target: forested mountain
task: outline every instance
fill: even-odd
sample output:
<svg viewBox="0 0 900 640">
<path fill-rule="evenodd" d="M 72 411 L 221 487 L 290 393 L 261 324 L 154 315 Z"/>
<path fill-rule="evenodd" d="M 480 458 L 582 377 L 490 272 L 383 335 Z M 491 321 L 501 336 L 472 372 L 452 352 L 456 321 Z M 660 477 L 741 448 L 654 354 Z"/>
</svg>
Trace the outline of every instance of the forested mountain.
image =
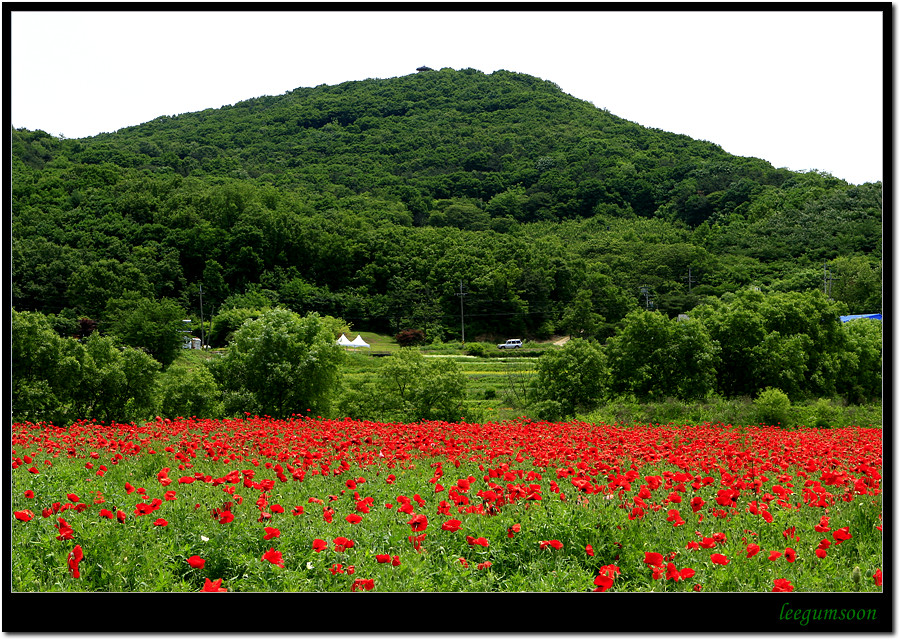
<svg viewBox="0 0 900 640">
<path fill-rule="evenodd" d="M 797 292 L 823 288 L 851 314 L 881 311 L 882 183 L 854 186 L 822 172 L 798 173 L 774 167 L 765 160 L 732 156 L 715 144 L 640 126 L 564 93 L 554 83 L 519 73 L 443 69 L 387 79 L 368 79 L 250 99 L 230 106 L 172 116 L 85 139 L 57 139 L 42 131 L 12 130 L 12 307 L 52 314 L 60 334 L 78 334 L 80 318 L 94 320 L 102 333 L 122 324 L 139 307 L 160 313 L 173 306 L 197 318 L 201 284 L 206 317 L 233 309 L 280 304 L 300 313 L 313 311 L 342 318 L 358 329 L 387 332 L 422 328 L 431 340 L 460 337 L 460 294 L 464 294 L 466 335 L 546 337 L 557 332 L 607 339 L 628 312 L 645 305 L 674 316 L 729 293 L 757 286 L 761 291 Z"/>
</svg>

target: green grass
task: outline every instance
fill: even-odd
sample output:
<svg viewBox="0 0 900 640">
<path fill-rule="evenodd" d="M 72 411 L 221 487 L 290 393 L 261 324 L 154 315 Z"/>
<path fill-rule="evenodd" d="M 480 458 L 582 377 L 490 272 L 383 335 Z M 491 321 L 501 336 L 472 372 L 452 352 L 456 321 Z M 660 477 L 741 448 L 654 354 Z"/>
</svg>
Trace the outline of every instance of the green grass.
<svg viewBox="0 0 900 640">
<path fill-rule="evenodd" d="M 270 505 L 278 503 L 287 510 L 259 523 L 258 491 L 235 485 L 243 501 L 233 507 L 235 521 L 220 525 L 209 512 L 234 497 L 203 481 L 161 487 L 155 475 L 161 467 L 171 467 L 173 478 L 199 471 L 216 477 L 232 469 L 254 469 L 257 480 L 273 476 L 261 455 L 257 467 L 248 458 L 227 466 L 200 455 L 183 472 L 175 469 L 179 461 L 162 450 L 166 442 L 147 441 L 158 453 L 127 456 L 100 478 L 85 470 L 86 449 L 78 448 L 76 457 L 33 455 L 54 462 L 37 476 L 17 468 L 12 491 L 12 510 L 31 508 L 38 514 L 31 522 L 11 522 L 12 591 L 199 591 L 207 579 L 220 579 L 230 591 L 348 591 L 356 578 L 374 579 L 378 591 L 428 592 L 491 591 L 589 591 L 601 565 L 614 564 L 623 572 L 615 581 L 615 591 L 689 591 L 697 584 L 705 591 L 770 591 L 775 577 L 788 579 L 801 591 L 879 591 L 870 576 L 881 564 L 881 534 L 873 528 L 880 522 L 881 496 L 835 502 L 828 512 L 833 528 L 849 526 L 854 538 L 830 548 L 828 557 L 819 560 L 813 553 L 818 541 L 831 535 L 812 532 L 824 510 L 805 507 L 798 510 L 772 508 L 776 519 L 768 526 L 742 507 L 721 518 L 677 504 L 686 524 L 676 527 L 666 520 L 667 507 L 632 520 L 615 495 L 577 493 L 564 479 L 558 482 L 566 498 L 547 487 L 556 476 L 553 469 L 540 469 L 543 500 L 509 503 L 494 515 L 437 511 L 446 491 L 435 493 L 433 458 L 423 457 L 389 468 L 377 464 L 334 475 L 307 475 L 303 481 L 276 482 L 264 495 Z M 691 567 L 696 573 L 692 579 L 678 582 L 656 579 L 644 561 L 646 551 L 672 555 L 677 568 Z M 421 495 L 425 503 L 414 510 L 428 515 L 427 535 L 419 552 L 410 543 L 409 514 L 399 512 L 399 497 Z M 474 476 L 482 489 L 485 465 L 467 459 L 457 468 L 443 460 L 446 475 L 438 480 L 449 487 L 459 478 Z M 347 479 L 365 477 L 354 490 L 374 501 L 360 524 L 350 524 L 344 517 L 356 511 Z M 72 491 L 89 507 L 82 512 L 68 510 L 42 519 L 40 508 L 65 501 Z M 135 516 L 135 504 L 162 496 L 166 489 L 175 489 L 177 497 L 149 516 Z M 66 572 L 66 555 L 76 543 L 84 547 L 81 578 L 73 578 Z M 697 531 L 708 537 L 720 532 L 728 538 L 714 549 L 689 550 L 688 543 L 699 540 Z M 797 562 L 769 561 L 768 550 L 783 550 L 790 545 L 798 550 Z M 56 519 L 63 516 L 75 531 L 73 540 L 57 540 Z M 660 464 L 641 468 L 641 476 L 682 472 L 674 465 Z M 519 466 L 510 458 L 495 458 L 490 467 L 536 471 L 527 463 Z M 97 516 L 102 507 L 127 511 L 125 524 Z M 260 559 L 270 547 L 283 551 L 284 569 Z M 335 551 L 331 542 L 339 535 L 355 540 L 352 549 Z M 377 553 L 400 556 L 400 567 L 376 562 Z M 455 532 L 441 530 L 442 521 L 458 518 L 463 526 Z M 192 569 L 186 562 L 194 554 L 207 560 L 203 569 Z M 465 535 L 487 538 L 488 547 L 468 545 Z M 280 537 L 266 541 L 263 536 L 266 525 L 280 529 Z M 726 567 L 712 563 L 711 553 L 722 553 L 730 559 Z M 750 541 L 766 551 L 747 559 L 746 549 Z M 312 541 L 318 538 L 330 543 L 326 551 L 315 553 Z M 125 483 L 147 489 L 146 497 L 125 491 Z M 354 567 L 354 574 L 331 573 L 335 564 Z M 802 539 L 790 541 L 782 532 L 794 526 Z M 560 540 L 563 549 L 540 548 L 545 540 Z M 325 505 L 336 509 L 330 524 L 322 518 Z M 858 585 L 851 576 L 854 566 L 861 567 L 862 580 Z M 169 521 L 166 527 L 152 525 L 158 515 Z M 305 507 L 302 516 L 289 513 L 297 504 Z M 101 449 L 100 462 L 109 463 L 110 453 Z M 509 538 L 508 529 L 519 524 L 522 530 Z M 473 505 L 480 503 L 474 488 L 469 493 Z M 669 491 L 658 489 L 653 501 L 660 500 Z M 384 481 L 389 473 L 397 475 L 395 485 Z M 26 489 L 34 490 L 35 498 L 23 498 Z M 586 554 L 586 545 L 592 545 L 595 556 Z M 105 502 L 94 505 L 98 491 Z M 709 502 L 716 487 L 705 492 Z"/>
</svg>

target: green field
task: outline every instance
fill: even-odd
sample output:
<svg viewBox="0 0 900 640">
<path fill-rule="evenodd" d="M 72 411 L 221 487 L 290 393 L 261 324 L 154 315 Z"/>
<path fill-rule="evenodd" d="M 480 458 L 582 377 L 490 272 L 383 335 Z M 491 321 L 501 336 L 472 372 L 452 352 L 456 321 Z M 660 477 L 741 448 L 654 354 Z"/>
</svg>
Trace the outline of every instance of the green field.
<svg viewBox="0 0 900 640">
<path fill-rule="evenodd" d="M 480 421 L 497 421 L 523 415 L 526 386 L 536 373 L 536 358 L 519 356 L 480 358 L 464 354 L 464 348 L 453 345 L 442 345 L 437 348 L 421 348 L 423 355 L 427 358 L 450 358 L 459 366 L 467 381 L 467 403 L 470 413 L 478 417 Z M 348 388 L 359 388 L 364 384 L 375 380 L 384 355 L 395 353 L 401 347 L 391 338 L 372 333 L 360 332 L 364 339 L 371 345 L 371 349 L 347 349 L 347 360 L 343 371 L 344 385 Z"/>
</svg>

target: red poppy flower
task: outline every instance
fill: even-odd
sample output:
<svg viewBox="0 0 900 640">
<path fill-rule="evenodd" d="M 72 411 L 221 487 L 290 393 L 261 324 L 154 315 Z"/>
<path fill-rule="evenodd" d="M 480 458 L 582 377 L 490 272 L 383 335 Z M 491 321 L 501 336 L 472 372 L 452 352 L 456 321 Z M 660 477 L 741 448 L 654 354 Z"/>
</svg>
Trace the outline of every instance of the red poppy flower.
<svg viewBox="0 0 900 640">
<path fill-rule="evenodd" d="M 821 559 L 824 559 L 827 555 L 827 550 L 822 548 L 816 548 L 814 552 L 817 557 Z"/>
<path fill-rule="evenodd" d="M 73 493 L 69 493 L 68 495 L 67 493 L 67 497 L 71 502 L 76 503 L 80 500 L 79 496 Z"/>
<path fill-rule="evenodd" d="M 687 567 L 680 570 L 680 576 L 682 580 L 689 579 L 695 575 L 695 570 Z"/>
<path fill-rule="evenodd" d="M 563 543 L 561 541 L 554 539 L 555 540 L 540 541 L 540 548 L 543 549 L 549 546 L 557 550 L 561 549 L 563 547 Z"/>
<path fill-rule="evenodd" d="M 788 579 L 774 579 L 774 586 L 771 592 L 791 592 L 795 589 Z"/>
<path fill-rule="evenodd" d="M 30 521 L 34 517 L 34 513 L 29 510 L 23 510 L 14 512 L 15 518 L 21 521 L 26 522 Z"/>
<path fill-rule="evenodd" d="M 291 513 L 295 516 L 302 515 L 304 512 L 304 508 L 302 505 L 299 505 L 295 506 Z"/>
<path fill-rule="evenodd" d="M 205 564 L 205 559 L 202 558 L 196 555 L 187 558 L 187 563 L 193 568 L 198 569 L 202 569 Z"/>
<path fill-rule="evenodd" d="M 359 515 L 355 514 L 349 514 L 345 519 L 348 523 L 353 524 L 357 524 L 362 521 L 362 519 Z"/>
<path fill-rule="evenodd" d="M 442 524 L 441 528 L 444 530 L 453 532 L 458 531 L 461 525 L 461 521 L 456 519 L 450 519 Z"/>
<path fill-rule="evenodd" d="M 326 523 L 331 523 L 333 518 L 335 513 L 334 509 L 330 508 L 331 507 L 327 507 L 323 509 L 323 517 Z"/>
<path fill-rule="evenodd" d="M 318 553 L 327 549 L 327 542 L 323 540 L 319 539 L 315 539 L 313 542 L 313 550 Z"/>
<path fill-rule="evenodd" d="M 387 484 L 393 484 L 396 480 L 396 476 L 393 474 L 388 475 L 385 480 Z"/>
<path fill-rule="evenodd" d="M 115 517 L 112 511 L 111 511 L 107 509 L 101 509 L 99 513 L 100 517 L 104 517 L 109 519 L 113 519 Z"/>
<path fill-rule="evenodd" d="M 270 548 L 270 550 L 266 551 L 263 555 L 261 560 L 270 562 L 271 563 L 282 568 L 284 568 L 282 552 L 274 550 L 274 548 Z"/>
<path fill-rule="evenodd" d="M 844 527 L 835 531 L 834 531 L 832 535 L 836 542 L 838 544 L 853 537 L 849 532 L 849 527 Z"/>
<path fill-rule="evenodd" d="M 484 537 L 475 538 L 471 536 L 467 536 L 466 541 L 471 545 L 476 545 L 486 547 L 490 546 L 488 542 Z"/>
<path fill-rule="evenodd" d="M 117 510 L 116 515 L 116 519 L 117 519 L 119 523 L 124 523 L 127 517 L 127 515 L 124 511 L 120 510 Z"/>
<path fill-rule="evenodd" d="M 426 514 L 416 514 L 407 522 L 411 527 L 412 531 L 417 532 L 423 531 L 427 528 L 428 522 Z"/>
<path fill-rule="evenodd" d="M 486 569 L 491 567 L 492 563 L 490 561 L 487 561 L 480 563 L 477 565 L 477 569 L 480 570 Z"/>
<path fill-rule="evenodd" d="M 67 557 L 67 561 L 70 573 L 75 578 L 80 578 L 79 564 L 83 557 L 83 552 L 80 545 L 76 545 L 69 553 Z"/>
<path fill-rule="evenodd" d="M 139 503 L 136 507 L 134 513 L 137 516 L 146 515 L 152 513 L 155 509 L 151 505 L 144 503 Z"/>
<path fill-rule="evenodd" d="M 816 532 L 826 532 L 830 531 L 829 522 L 829 516 L 822 516 L 819 523 L 813 527 Z"/>
<path fill-rule="evenodd" d="M 468 568 L 468 563 L 466 559 L 462 557 L 459 558 L 460 563 L 464 568 Z"/>
<path fill-rule="evenodd" d="M 270 511 L 273 513 L 282 513 L 284 512 L 284 508 L 279 504 L 274 504 L 270 506 Z"/>
<path fill-rule="evenodd" d="M 796 551 L 792 548 L 786 548 L 784 553 L 785 557 L 788 562 L 794 562 L 796 559 Z"/>
<path fill-rule="evenodd" d="M 882 582 L 883 578 L 882 570 L 880 569 L 876 569 L 873 575 L 873 579 L 876 586 L 882 586 Z"/>
<path fill-rule="evenodd" d="M 158 519 L 154 521 L 154 526 L 167 526 L 168 522 L 164 519 L 162 518 L 158 518 Z"/>
<path fill-rule="evenodd" d="M 333 564 L 331 568 L 330 569 L 330 573 L 331 571 L 332 575 L 336 575 L 339 573 L 344 573 L 343 566 L 342 564 Z"/>
<path fill-rule="evenodd" d="M 422 543 L 427 535 L 427 533 L 423 533 L 416 536 L 409 536 L 408 539 L 413 545 L 414 549 L 418 551 L 420 548 Z"/>
<path fill-rule="evenodd" d="M 782 552 L 776 550 L 772 550 L 770 553 L 769 558 L 770 561 L 774 561 L 778 559 L 782 554 Z"/>
<path fill-rule="evenodd" d="M 747 558 L 755 556 L 760 550 L 760 545 L 752 543 L 747 546 Z"/>
<path fill-rule="evenodd" d="M 716 553 L 711 555 L 711 562 L 722 565 L 727 565 L 729 561 L 725 555 Z"/>
<path fill-rule="evenodd" d="M 593 591 L 598 592 L 605 592 L 612 587 L 614 581 L 612 577 L 607 575 L 602 574 L 595 577 L 593 582 L 596 587 Z"/>
<path fill-rule="evenodd" d="M 169 501 L 173 501 L 176 500 L 176 492 L 171 490 L 170 491 L 166 491 L 164 495 L 165 500 Z"/>
<path fill-rule="evenodd" d="M 68 523 L 61 517 L 57 519 L 60 524 L 56 525 L 59 531 L 59 535 L 55 537 L 58 540 L 68 540 L 73 539 L 74 531 Z"/>
<path fill-rule="evenodd" d="M 585 548 L 586 554 L 589 556 L 593 557 L 594 555 L 594 551 L 591 545 L 587 544 Z"/>
<path fill-rule="evenodd" d="M 30 499 L 35 497 L 33 490 L 26 490 L 24 493 L 24 497 Z"/>
<path fill-rule="evenodd" d="M 399 557 L 398 555 L 394 555 L 391 560 L 391 565 L 395 567 L 400 566 L 401 562 Z"/>
<path fill-rule="evenodd" d="M 663 558 L 662 554 L 653 552 L 645 552 L 645 556 L 644 563 L 651 566 L 661 566 L 663 562 Z"/>
<path fill-rule="evenodd" d="M 354 541 L 340 536 L 333 539 L 334 545 L 334 550 L 337 552 L 342 552 L 349 548 L 352 548 L 354 545 Z"/>
<path fill-rule="evenodd" d="M 370 591 L 374 588 L 374 579 L 361 579 L 361 578 L 354 581 L 351 586 L 351 591 L 363 590 Z"/>
<path fill-rule="evenodd" d="M 378 563 L 390 563 L 391 557 L 389 554 L 377 554 L 375 557 Z"/>
<path fill-rule="evenodd" d="M 699 544 L 702 548 L 707 549 L 713 548 L 716 546 L 716 542 L 714 538 L 703 537 Z"/>
<path fill-rule="evenodd" d="M 666 566 L 666 579 L 669 580 L 679 581 L 681 578 L 680 572 L 676 568 L 675 563 L 669 562 Z"/>
<path fill-rule="evenodd" d="M 227 588 L 221 587 L 222 579 L 218 579 L 214 581 L 209 580 L 209 578 L 205 578 L 204 586 L 201 590 L 201 592 L 227 592 Z"/>
<path fill-rule="evenodd" d="M 681 517 L 679 511 L 676 509 L 671 509 L 667 511 L 667 516 L 666 520 L 673 523 L 673 526 L 680 526 L 686 523 Z"/>
<path fill-rule="evenodd" d="M 218 520 L 220 524 L 226 524 L 232 522 L 234 519 L 234 514 L 229 511 L 224 511 L 219 515 Z"/>
<path fill-rule="evenodd" d="M 265 527 L 265 531 L 264 540 L 269 540 L 280 536 L 280 530 L 276 528 L 272 527 Z"/>
</svg>

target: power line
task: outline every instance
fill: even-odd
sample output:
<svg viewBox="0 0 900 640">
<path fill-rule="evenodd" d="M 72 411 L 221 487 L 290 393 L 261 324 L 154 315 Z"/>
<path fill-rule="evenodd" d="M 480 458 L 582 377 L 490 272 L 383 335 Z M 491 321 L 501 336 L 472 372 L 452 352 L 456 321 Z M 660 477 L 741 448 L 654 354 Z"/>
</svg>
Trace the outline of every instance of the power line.
<svg viewBox="0 0 900 640">
<path fill-rule="evenodd" d="M 462 328 L 462 343 L 465 343 L 465 334 L 464 311 L 464 298 L 468 293 L 463 292 L 463 282 L 464 281 L 460 280 L 460 292 L 455 295 L 460 296 L 460 313 Z"/>
</svg>

